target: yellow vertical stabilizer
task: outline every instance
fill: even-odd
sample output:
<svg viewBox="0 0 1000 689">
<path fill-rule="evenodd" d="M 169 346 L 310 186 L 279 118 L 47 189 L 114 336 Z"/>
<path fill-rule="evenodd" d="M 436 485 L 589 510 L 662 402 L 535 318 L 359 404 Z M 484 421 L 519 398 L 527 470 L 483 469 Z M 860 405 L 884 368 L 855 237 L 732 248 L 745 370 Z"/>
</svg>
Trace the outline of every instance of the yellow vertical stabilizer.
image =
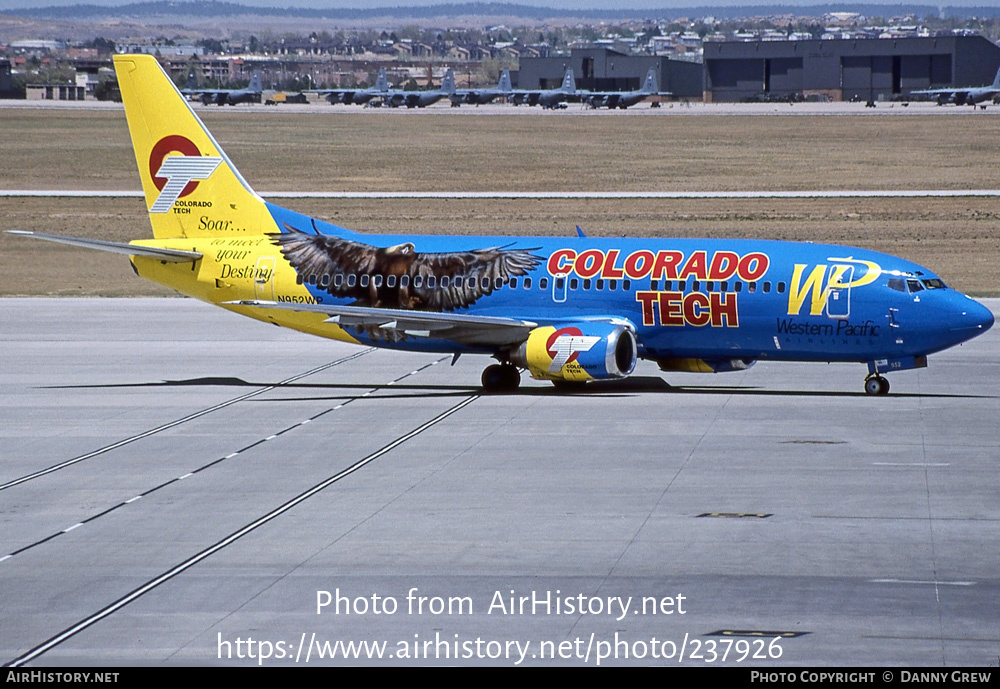
<svg viewBox="0 0 1000 689">
<path fill-rule="evenodd" d="M 155 238 L 235 237 L 277 232 L 277 228 L 263 201 L 249 186 L 154 58 L 148 55 L 120 55 L 113 58 L 153 231 Z"/>
</svg>

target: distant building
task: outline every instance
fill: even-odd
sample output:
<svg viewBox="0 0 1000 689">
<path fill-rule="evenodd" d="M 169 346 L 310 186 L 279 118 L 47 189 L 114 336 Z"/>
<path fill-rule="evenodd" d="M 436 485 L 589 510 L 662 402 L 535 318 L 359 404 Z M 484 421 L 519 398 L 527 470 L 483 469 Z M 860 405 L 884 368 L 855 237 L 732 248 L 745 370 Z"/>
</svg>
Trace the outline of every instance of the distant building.
<svg viewBox="0 0 1000 689">
<path fill-rule="evenodd" d="M 26 88 L 26 100 L 49 100 L 80 101 L 94 98 L 94 86 L 91 82 L 91 75 L 84 72 L 77 72 L 75 83 L 37 84 L 28 84 Z"/>
<path fill-rule="evenodd" d="M 669 59 L 661 56 L 646 56 L 630 55 L 606 48 L 579 48 L 571 51 L 570 56 L 553 56 L 541 58 L 521 58 L 518 87 L 524 89 L 550 89 L 560 87 L 566 68 L 572 68 L 578 89 L 601 91 L 624 91 L 637 90 L 641 87 L 650 68 L 656 68 L 660 91 L 669 91 L 679 98 L 702 98 L 702 65 L 693 62 Z"/>
<path fill-rule="evenodd" d="M 985 85 L 991 83 L 1000 65 L 1000 48 L 982 36 L 940 36 L 923 38 L 908 38 L 733 42 L 705 42 L 704 47 L 704 97 L 706 102 L 732 102 L 750 99 L 822 96 L 834 101 L 860 100 L 873 101 L 907 97 L 911 91 L 939 87 Z"/>
</svg>

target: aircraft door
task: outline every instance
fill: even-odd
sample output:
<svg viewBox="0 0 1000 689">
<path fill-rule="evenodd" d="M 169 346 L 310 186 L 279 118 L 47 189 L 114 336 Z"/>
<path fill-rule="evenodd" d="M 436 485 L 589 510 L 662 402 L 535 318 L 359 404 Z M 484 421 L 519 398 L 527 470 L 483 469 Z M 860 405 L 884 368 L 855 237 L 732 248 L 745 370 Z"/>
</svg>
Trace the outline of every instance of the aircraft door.
<svg viewBox="0 0 1000 689">
<path fill-rule="evenodd" d="M 275 257 L 261 257 L 257 261 L 254 273 L 255 293 L 256 300 L 270 301 L 274 301 L 273 278 L 275 263 Z"/>
<path fill-rule="evenodd" d="M 559 303 L 565 302 L 567 297 L 567 286 L 568 278 L 564 275 L 558 275 L 553 277 L 552 284 L 552 293 L 553 301 Z"/>
<path fill-rule="evenodd" d="M 853 280 L 854 266 L 830 265 L 828 279 L 829 291 L 827 299 L 827 315 L 831 318 L 844 319 L 850 317 L 850 286 Z"/>
</svg>

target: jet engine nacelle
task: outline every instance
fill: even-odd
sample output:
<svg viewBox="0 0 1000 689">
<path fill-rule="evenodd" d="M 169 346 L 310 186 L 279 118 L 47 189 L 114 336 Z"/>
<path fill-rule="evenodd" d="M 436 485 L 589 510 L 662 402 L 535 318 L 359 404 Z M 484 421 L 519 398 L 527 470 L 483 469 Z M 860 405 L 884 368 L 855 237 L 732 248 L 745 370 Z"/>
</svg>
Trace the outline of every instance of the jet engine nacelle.
<svg viewBox="0 0 1000 689">
<path fill-rule="evenodd" d="M 637 360 L 637 348 L 635 336 L 631 328 L 622 323 L 581 321 L 537 328 L 531 331 L 527 339 L 510 357 L 511 363 L 528 370 L 533 378 L 547 380 L 583 382 L 594 379 L 622 378 L 632 374 Z"/>
</svg>

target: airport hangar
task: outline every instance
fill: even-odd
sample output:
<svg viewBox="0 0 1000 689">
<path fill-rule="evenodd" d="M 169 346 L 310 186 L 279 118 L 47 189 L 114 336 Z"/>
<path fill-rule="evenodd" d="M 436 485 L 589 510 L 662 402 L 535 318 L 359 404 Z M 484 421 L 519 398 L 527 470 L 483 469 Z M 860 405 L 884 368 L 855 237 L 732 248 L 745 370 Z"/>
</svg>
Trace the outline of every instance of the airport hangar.
<svg viewBox="0 0 1000 689">
<path fill-rule="evenodd" d="M 815 96 L 835 101 L 881 101 L 906 98 L 911 91 L 930 88 L 966 87 L 991 84 L 1000 64 L 1000 48 L 981 35 L 901 38 L 786 41 L 748 41 L 704 42 L 704 64 L 650 56 L 630 56 L 607 48 L 573 49 L 570 56 L 521 59 L 519 79 L 520 88 L 559 88 L 564 70 L 572 66 L 578 89 L 609 91 L 639 89 L 649 67 L 656 67 L 660 90 L 673 92 L 675 98 L 702 98 L 706 102 L 738 102 L 751 99 L 780 99 Z"/>
<path fill-rule="evenodd" d="M 566 68 L 573 68 L 577 89 L 593 91 L 630 91 L 640 89 L 650 68 L 656 68 L 659 91 L 670 91 L 677 99 L 701 99 L 703 86 L 702 65 L 699 63 L 656 56 L 632 56 L 607 48 L 572 49 L 570 56 L 523 58 L 519 61 L 518 87 L 524 89 L 556 89 L 560 87 Z"/>
<path fill-rule="evenodd" d="M 946 37 L 746 42 L 705 42 L 704 47 L 704 102 L 731 102 L 758 97 L 824 96 L 833 101 L 882 101 L 906 98 L 911 91 L 939 87 L 988 85 L 992 82 L 1000 62 L 1000 48 L 982 36 L 944 36 Z"/>
</svg>

